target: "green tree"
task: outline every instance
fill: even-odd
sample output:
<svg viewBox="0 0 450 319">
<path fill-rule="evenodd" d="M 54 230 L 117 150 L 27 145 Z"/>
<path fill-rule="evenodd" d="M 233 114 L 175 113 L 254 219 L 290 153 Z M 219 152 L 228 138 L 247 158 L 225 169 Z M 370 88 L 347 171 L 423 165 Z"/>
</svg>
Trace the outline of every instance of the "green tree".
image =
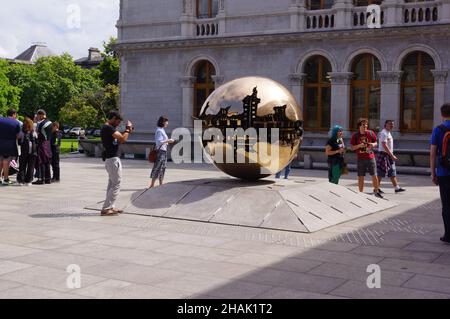
<svg viewBox="0 0 450 319">
<path fill-rule="evenodd" d="M 6 115 L 7 110 L 11 108 L 18 109 L 20 102 L 20 96 L 21 90 L 10 83 L 8 76 L 9 70 L 9 66 L 6 61 L 0 60 L 0 115 Z"/>
<path fill-rule="evenodd" d="M 60 122 L 73 126 L 79 126 L 85 128 L 90 127 L 94 127 L 98 126 L 98 119 L 97 121 L 98 112 L 95 108 L 87 104 L 86 98 L 81 97 L 74 97 L 71 101 L 67 103 L 65 107 L 60 110 Z"/>
<path fill-rule="evenodd" d="M 103 45 L 104 45 L 103 60 L 99 66 L 100 76 L 104 83 L 106 85 L 110 84 L 115 85 L 119 85 L 120 62 L 114 49 L 114 46 L 117 42 L 117 38 L 111 37 L 108 42 L 104 42 Z"/>
<path fill-rule="evenodd" d="M 108 113 L 113 110 L 119 110 L 119 88 L 114 85 L 107 85 L 107 86 L 97 91 L 87 91 L 82 95 L 73 97 L 60 112 L 60 121 L 65 124 L 75 126 L 82 126 L 86 127 L 91 126 L 98 127 L 105 122 Z M 88 122 L 83 113 L 87 110 L 90 118 Z"/>
<path fill-rule="evenodd" d="M 49 118 L 54 120 L 59 118 L 60 109 L 66 105 L 73 97 L 79 96 L 88 91 L 96 91 L 101 89 L 101 83 L 98 70 L 87 70 L 75 65 L 71 56 L 67 54 L 61 56 L 40 58 L 33 66 L 20 66 L 13 68 L 10 73 L 10 78 L 15 85 L 22 89 L 22 94 L 20 104 L 20 108 L 21 114 L 26 114 L 34 112 L 41 107 L 46 110 Z"/>
</svg>

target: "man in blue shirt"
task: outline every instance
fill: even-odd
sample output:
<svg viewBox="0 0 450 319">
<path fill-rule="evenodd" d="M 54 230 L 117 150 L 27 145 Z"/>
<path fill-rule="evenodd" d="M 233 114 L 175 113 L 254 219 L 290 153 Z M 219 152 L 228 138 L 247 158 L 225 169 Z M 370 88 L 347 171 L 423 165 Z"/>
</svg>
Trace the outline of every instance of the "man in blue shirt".
<svg viewBox="0 0 450 319">
<path fill-rule="evenodd" d="M 18 157 L 17 139 L 18 139 L 20 131 L 20 124 L 17 118 L 17 112 L 13 109 L 7 110 L 7 118 L 0 117 L 0 178 L 3 176 L 2 186 L 3 185 L 7 186 L 13 183 L 9 179 L 9 166 L 10 162 Z"/>
<path fill-rule="evenodd" d="M 443 141 L 445 133 L 445 128 L 438 126 L 433 131 L 431 140 L 430 155 L 430 166 L 432 181 L 437 185 L 439 185 L 441 201 L 442 201 L 442 213 L 445 230 L 444 236 L 439 239 L 442 241 L 450 244 L 450 169 L 442 166 L 440 159 L 442 155 L 443 147 Z M 441 106 L 441 113 L 443 120 L 443 125 L 450 130 L 450 102 Z"/>
</svg>

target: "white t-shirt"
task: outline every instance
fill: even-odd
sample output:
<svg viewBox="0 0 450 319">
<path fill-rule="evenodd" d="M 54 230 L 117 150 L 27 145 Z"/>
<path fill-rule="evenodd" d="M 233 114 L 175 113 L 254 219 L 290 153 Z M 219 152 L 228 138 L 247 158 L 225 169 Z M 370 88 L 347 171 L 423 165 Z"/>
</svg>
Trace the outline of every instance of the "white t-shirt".
<svg viewBox="0 0 450 319">
<path fill-rule="evenodd" d="M 385 151 L 383 146 L 383 142 L 386 142 L 387 146 L 392 153 L 394 151 L 393 146 L 393 138 L 391 132 L 385 129 L 383 129 L 379 134 L 379 151 Z"/>
</svg>

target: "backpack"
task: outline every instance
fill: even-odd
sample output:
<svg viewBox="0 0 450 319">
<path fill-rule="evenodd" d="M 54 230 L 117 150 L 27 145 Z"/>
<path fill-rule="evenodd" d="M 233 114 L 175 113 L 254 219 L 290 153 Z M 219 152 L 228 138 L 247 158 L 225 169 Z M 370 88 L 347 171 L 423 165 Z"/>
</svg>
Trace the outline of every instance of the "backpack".
<svg viewBox="0 0 450 319">
<path fill-rule="evenodd" d="M 443 168 L 450 169 L 450 129 L 445 126 L 443 124 L 438 127 L 444 132 L 444 136 L 442 141 L 442 145 L 441 158 L 439 159 L 440 163 Z"/>
</svg>

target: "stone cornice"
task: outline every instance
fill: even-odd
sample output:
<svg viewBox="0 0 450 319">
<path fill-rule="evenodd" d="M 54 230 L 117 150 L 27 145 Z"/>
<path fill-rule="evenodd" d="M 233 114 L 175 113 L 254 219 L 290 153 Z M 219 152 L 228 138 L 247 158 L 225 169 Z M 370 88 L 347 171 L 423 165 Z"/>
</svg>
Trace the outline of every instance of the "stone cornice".
<svg viewBox="0 0 450 319">
<path fill-rule="evenodd" d="M 229 36 L 210 37 L 204 38 L 197 37 L 193 38 L 185 38 L 179 37 L 168 39 L 156 39 L 145 41 L 145 40 L 133 42 L 119 42 L 115 47 L 117 51 L 140 50 L 150 50 L 173 49 L 196 47 L 247 46 L 257 45 L 263 43 L 292 43 L 304 41 L 319 40 L 353 39 L 395 38 L 421 35 L 422 36 L 450 35 L 450 24 L 442 25 L 415 26 L 403 27 L 397 27 L 377 29 L 356 29 L 306 32 L 285 32 L 266 34 L 249 34 Z"/>
</svg>

